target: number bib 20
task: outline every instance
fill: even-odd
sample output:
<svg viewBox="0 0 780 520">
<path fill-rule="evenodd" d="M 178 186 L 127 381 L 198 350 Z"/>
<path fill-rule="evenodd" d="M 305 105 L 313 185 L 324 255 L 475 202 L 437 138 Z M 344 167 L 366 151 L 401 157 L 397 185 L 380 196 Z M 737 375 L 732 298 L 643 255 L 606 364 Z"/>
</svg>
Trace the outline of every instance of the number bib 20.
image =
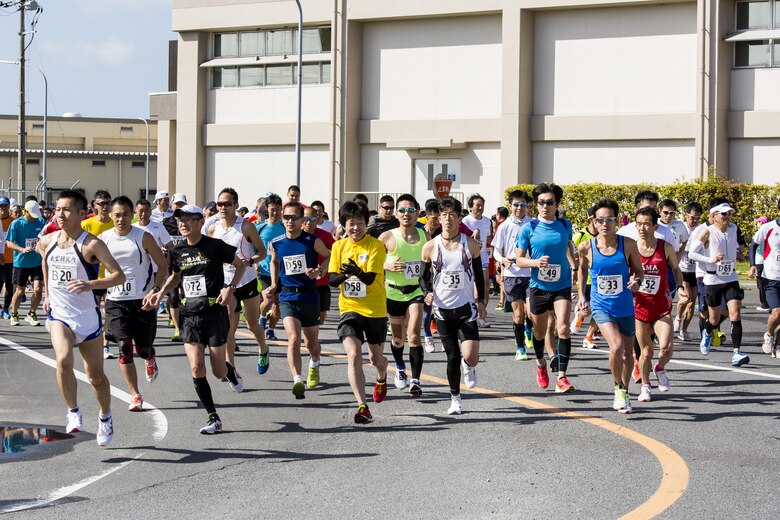
<svg viewBox="0 0 780 520">
<path fill-rule="evenodd" d="M 623 276 L 618 274 L 619 275 L 601 275 L 597 277 L 597 289 L 599 294 L 609 296 L 621 294 L 623 290 Z"/>
<path fill-rule="evenodd" d="M 344 293 L 345 297 L 357 298 L 361 298 L 366 297 L 366 285 L 356 277 L 350 277 L 344 282 L 342 286 Z"/>
<path fill-rule="evenodd" d="M 291 255 L 283 257 L 284 267 L 286 275 L 294 275 L 303 274 L 307 268 L 306 263 L 305 255 L 301 254 L 296 255 Z"/>
<path fill-rule="evenodd" d="M 183 287 L 186 298 L 207 297 L 207 293 L 205 275 L 201 274 L 196 275 L 183 276 Z"/>
<path fill-rule="evenodd" d="M 76 279 L 77 273 L 77 266 L 74 264 L 53 263 L 48 265 L 49 277 L 52 287 L 63 289 L 67 289 L 67 283 L 72 280 Z"/>
<path fill-rule="evenodd" d="M 639 292 L 650 295 L 655 295 L 658 293 L 660 286 L 660 281 L 661 277 L 658 275 L 645 275 L 643 279 L 642 283 L 639 289 Z"/>
<path fill-rule="evenodd" d="M 548 264 L 548 267 L 538 267 L 538 279 L 542 281 L 549 282 L 556 282 L 560 280 L 561 274 L 561 264 Z"/>
<path fill-rule="evenodd" d="M 716 270 L 717 276 L 723 276 L 723 277 L 732 275 L 734 273 L 735 261 L 721 261 L 716 264 Z"/>
<path fill-rule="evenodd" d="M 116 297 L 134 297 L 136 294 L 136 289 L 135 278 L 131 276 L 126 276 L 126 281 L 122 284 L 118 285 L 108 288 L 108 292 L 111 296 Z"/>
<path fill-rule="evenodd" d="M 421 272 L 421 261 L 410 261 L 406 262 L 406 266 L 404 272 L 405 278 L 410 280 L 413 279 L 419 279 Z"/>
<path fill-rule="evenodd" d="M 451 291 L 459 290 L 463 289 L 464 285 L 464 272 L 461 270 L 457 271 L 443 271 L 440 276 L 440 283 L 442 287 L 446 290 Z"/>
</svg>

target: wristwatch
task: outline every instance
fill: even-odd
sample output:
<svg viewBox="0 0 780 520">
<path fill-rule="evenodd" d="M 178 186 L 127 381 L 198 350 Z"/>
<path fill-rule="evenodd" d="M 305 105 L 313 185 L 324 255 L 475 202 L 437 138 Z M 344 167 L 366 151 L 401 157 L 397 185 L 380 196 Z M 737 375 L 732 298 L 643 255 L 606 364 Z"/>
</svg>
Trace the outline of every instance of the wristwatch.
<svg viewBox="0 0 780 520">
<path fill-rule="evenodd" d="M 159 292 L 161 289 L 161 287 L 157 286 L 153 286 L 151 290 L 151 292 Z"/>
<path fill-rule="evenodd" d="M 236 289 L 236 285 L 234 284 L 228 284 L 230 285 L 225 286 L 233 291 L 237 290 Z"/>
</svg>

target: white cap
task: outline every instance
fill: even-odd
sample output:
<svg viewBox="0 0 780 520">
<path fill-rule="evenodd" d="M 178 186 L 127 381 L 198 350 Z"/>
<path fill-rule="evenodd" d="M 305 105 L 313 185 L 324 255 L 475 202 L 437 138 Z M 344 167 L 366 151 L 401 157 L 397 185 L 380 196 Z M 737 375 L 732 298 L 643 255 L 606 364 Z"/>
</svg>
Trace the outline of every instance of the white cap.
<svg viewBox="0 0 780 520">
<path fill-rule="evenodd" d="M 170 198 L 169 192 L 165 191 L 161 191 L 156 194 L 154 201 L 155 202 L 164 198 Z"/>
<path fill-rule="evenodd" d="M 172 203 L 182 202 L 187 203 L 187 199 L 186 194 L 182 193 L 175 193 L 172 199 Z"/>
<path fill-rule="evenodd" d="M 177 218 L 183 214 L 189 214 L 193 215 L 197 214 L 204 218 L 204 213 L 202 209 L 195 205 L 189 205 L 189 204 L 175 210 L 173 216 Z"/>
<path fill-rule="evenodd" d="M 18 204 L 16 199 L 14 198 L 10 198 L 10 202 L 9 200 L 10 206 L 14 206 Z"/>
<path fill-rule="evenodd" d="M 727 203 L 722 203 L 710 209 L 709 212 L 710 215 L 717 213 L 718 213 L 732 212 L 736 210 Z"/>
<path fill-rule="evenodd" d="M 35 201 L 31 200 L 25 203 L 25 209 L 29 215 L 35 218 L 41 218 L 41 210 L 39 204 Z"/>
</svg>

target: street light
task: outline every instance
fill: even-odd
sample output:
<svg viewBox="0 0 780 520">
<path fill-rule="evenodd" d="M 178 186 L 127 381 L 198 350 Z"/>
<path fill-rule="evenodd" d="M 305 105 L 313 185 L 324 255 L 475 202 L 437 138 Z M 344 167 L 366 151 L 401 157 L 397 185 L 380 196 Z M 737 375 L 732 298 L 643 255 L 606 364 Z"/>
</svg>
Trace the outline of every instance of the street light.
<svg viewBox="0 0 780 520">
<path fill-rule="evenodd" d="M 145 175 L 145 189 L 146 196 L 147 200 L 149 196 L 149 186 L 150 174 L 149 170 L 150 162 L 150 133 L 148 121 L 144 118 L 136 118 L 139 120 L 143 121 L 146 127 L 146 152 Z"/>
<path fill-rule="evenodd" d="M 300 0 L 295 0 L 299 13 L 298 36 L 298 63 L 297 68 L 298 104 L 296 136 L 296 185 L 300 187 L 301 179 L 301 141 L 302 85 L 302 45 L 303 39 L 302 35 L 303 25 L 303 14 Z"/>
</svg>

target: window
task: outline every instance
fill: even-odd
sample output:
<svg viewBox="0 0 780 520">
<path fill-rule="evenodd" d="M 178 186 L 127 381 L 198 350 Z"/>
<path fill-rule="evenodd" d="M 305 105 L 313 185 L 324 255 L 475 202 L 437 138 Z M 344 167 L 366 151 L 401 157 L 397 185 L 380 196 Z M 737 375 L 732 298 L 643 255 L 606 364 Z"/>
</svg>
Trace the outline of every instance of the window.
<svg viewBox="0 0 780 520">
<path fill-rule="evenodd" d="M 266 85 L 292 85 L 292 65 L 282 64 L 284 65 L 270 65 L 266 67 Z"/>
<path fill-rule="evenodd" d="M 258 32 L 244 32 L 240 33 L 240 51 L 239 56 L 261 56 L 265 55 L 265 38 L 262 32 L 256 31 Z"/>
<path fill-rule="evenodd" d="M 214 57 L 234 57 L 238 55 L 238 35 L 235 33 L 226 33 L 222 34 L 216 34 L 214 38 Z"/>
<path fill-rule="evenodd" d="M 145 161 L 132 161 L 131 166 L 133 168 L 145 168 Z"/>
<path fill-rule="evenodd" d="M 24 162 L 28 165 L 39 165 L 39 159 L 35 158 L 26 158 Z"/>
<path fill-rule="evenodd" d="M 735 45 L 734 52 L 734 66 L 738 68 L 749 68 L 780 67 L 780 55 L 775 51 L 780 50 L 780 19 L 780 0 L 738 0 L 735 5 L 735 29 L 737 34 L 733 39 Z M 777 33 L 777 39 L 773 38 L 773 33 Z"/>
<path fill-rule="evenodd" d="M 320 27 L 322 28 L 304 29 L 303 32 L 303 54 L 331 52 L 331 27 Z M 295 32 L 294 53 L 297 53 L 297 29 Z"/>
<path fill-rule="evenodd" d="M 92 162 L 92 166 L 95 167 L 105 167 L 106 165 L 106 161 L 104 160 L 93 160 Z"/>
<path fill-rule="evenodd" d="M 214 88 L 227 87 L 237 87 L 238 71 L 237 67 L 222 67 L 214 69 L 213 84 Z"/>
<path fill-rule="evenodd" d="M 275 30 L 266 32 L 267 55 L 276 55 L 293 54 L 293 32 L 290 30 Z"/>
<path fill-rule="evenodd" d="M 239 70 L 239 87 L 262 86 L 265 84 L 264 79 L 264 67 L 261 67 L 241 67 Z"/>
</svg>

